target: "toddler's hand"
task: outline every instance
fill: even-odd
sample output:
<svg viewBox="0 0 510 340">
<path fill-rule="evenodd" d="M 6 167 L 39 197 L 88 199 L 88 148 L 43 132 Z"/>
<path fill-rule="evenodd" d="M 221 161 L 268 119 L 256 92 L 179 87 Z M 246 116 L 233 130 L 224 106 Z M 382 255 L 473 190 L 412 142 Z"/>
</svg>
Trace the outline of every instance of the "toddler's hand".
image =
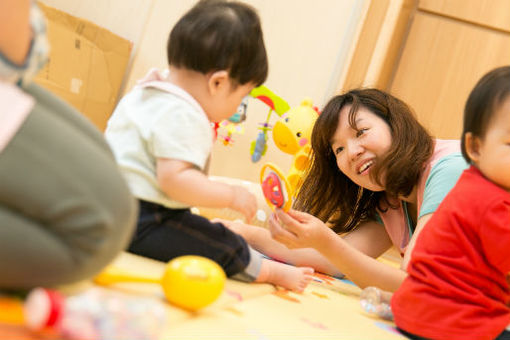
<svg viewBox="0 0 510 340">
<path fill-rule="evenodd" d="M 245 217 L 247 224 L 252 220 L 256 213 L 257 207 L 256 197 L 245 188 L 241 186 L 232 186 L 233 194 L 232 203 L 231 201 L 230 208 L 231 208 L 242 213 Z"/>
</svg>

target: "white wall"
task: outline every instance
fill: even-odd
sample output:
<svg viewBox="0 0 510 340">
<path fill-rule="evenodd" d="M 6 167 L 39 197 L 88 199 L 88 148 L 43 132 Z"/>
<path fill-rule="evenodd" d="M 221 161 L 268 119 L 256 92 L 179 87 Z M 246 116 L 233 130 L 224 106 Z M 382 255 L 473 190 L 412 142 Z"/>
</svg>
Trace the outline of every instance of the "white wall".
<svg viewBox="0 0 510 340">
<path fill-rule="evenodd" d="M 261 18 L 269 60 L 270 71 L 266 85 L 286 100 L 292 106 L 298 105 L 304 97 L 310 97 L 320 109 L 337 87 L 343 76 L 365 12 L 370 0 L 245 0 L 257 9 Z M 136 81 L 144 75 L 150 67 L 166 68 L 166 41 L 170 30 L 180 16 L 194 4 L 195 0 L 42 0 L 47 4 L 91 21 L 108 29 L 117 34 L 134 42 L 133 60 L 127 74 L 124 91 L 128 91 Z M 291 156 L 283 153 L 269 140 L 267 153 L 260 162 L 255 164 L 251 162 L 249 150 L 251 141 L 258 135 L 257 124 L 265 120 L 269 108 L 253 98 L 249 104 L 244 135 L 234 135 L 234 144 L 226 147 L 218 141 L 214 148 L 210 171 L 214 175 L 235 177 L 257 181 L 262 164 L 269 161 L 276 163 L 285 171 L 290 167 Z M 271 123 L 275 122 L 278 117 L 274 113 Z"/>
</svg>

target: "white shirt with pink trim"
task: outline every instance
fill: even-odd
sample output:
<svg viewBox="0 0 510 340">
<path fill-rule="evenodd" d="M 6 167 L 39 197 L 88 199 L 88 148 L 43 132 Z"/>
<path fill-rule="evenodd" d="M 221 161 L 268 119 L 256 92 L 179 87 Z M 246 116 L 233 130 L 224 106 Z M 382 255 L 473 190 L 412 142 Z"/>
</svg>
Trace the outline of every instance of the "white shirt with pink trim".
<svg viewBox="0 0 510 340">
<path fill-rule="evenodd" d="M 162 79 L 157 71 L 153 70 L 134 89 L 122 98 L 109 121 L 106 129 L 105 136 L 113 151 L 117 162 L 134 196 L 140 199 L 156 203 L 174 209 L 190 207 L 169 197 L 159 187 L 156 171 L 156 162 L 158 158 L 166 158 L 179 160 L 193 164 L 198 169 L 203 170 L 206 165 L 213 143 L 213 133 L 209 119 L 199 104 L 192 96 L 182 89 Z"/>
</svg>

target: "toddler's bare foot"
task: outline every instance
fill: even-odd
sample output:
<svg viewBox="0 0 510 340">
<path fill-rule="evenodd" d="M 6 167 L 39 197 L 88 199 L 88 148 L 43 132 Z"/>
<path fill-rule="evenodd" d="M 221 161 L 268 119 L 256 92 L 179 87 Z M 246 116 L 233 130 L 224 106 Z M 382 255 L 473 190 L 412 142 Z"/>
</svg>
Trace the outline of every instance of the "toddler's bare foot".
<svg viewBox="0 0 510 340">
<path fill-rule="evenodd" d="M 274 284 L 296 292 L 303 292 L 306 287 L 313 278 L 312 275 L 314 272 L 313 268 L 307 267 L 296 267 L 266 259 L 262 259 L 261 269 L 259 275 L 255 281 L 258 282 L 265 282 Z"/>
</svg>

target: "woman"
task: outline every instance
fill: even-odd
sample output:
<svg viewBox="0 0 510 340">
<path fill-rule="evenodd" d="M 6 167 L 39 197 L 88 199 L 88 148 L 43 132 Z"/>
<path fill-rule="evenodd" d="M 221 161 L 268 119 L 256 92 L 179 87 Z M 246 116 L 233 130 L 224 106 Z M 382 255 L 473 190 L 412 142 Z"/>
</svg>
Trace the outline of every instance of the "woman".
<svg viewBox="0 0 510 340">
<path fill-rule="evenodd" d="M 254 248 L 280 260 L 302 266 L 310 266 L 319 271 L 334 275 L 344 274 L 360 287 L 375 286 L 388 291 L 395 291 L 406 277 L 405 269 L 413 246 L 418 234 L 449 190 L 453 187 L 461 173 L 467 166 L 461 155 L 459 141 L 434 140 L 419 123 L 405 103 L 389 94 L 376 89 L 357 89 L 331 98 L 316 122 L 312 134 L 312 161 L 297 196 L 294 208 L 287 213 L 277 209 L 269 219 L 270 233 L 275 241 L 270 240 L 268 231 L 231 223 L 230 227 L 243 235 Z M 375 259 L 394 245 L 404 257 L 400 270 Z"/>
<path fill-rule="evenodd" d="M 127 245 L 133 230 L 136 214 L 136 206 L 127 186 L 121 176 L 111 153 L 101 134 L 82 116 L 69 106 L 30 82 L 47 58 L 44 20 L 34 3 L 28 0 L 6 0 L 0 2 L 0 234 L 0 288 L 17 289 L 66 284 L 89 278 L 103 268 Z"/>
</svg>

